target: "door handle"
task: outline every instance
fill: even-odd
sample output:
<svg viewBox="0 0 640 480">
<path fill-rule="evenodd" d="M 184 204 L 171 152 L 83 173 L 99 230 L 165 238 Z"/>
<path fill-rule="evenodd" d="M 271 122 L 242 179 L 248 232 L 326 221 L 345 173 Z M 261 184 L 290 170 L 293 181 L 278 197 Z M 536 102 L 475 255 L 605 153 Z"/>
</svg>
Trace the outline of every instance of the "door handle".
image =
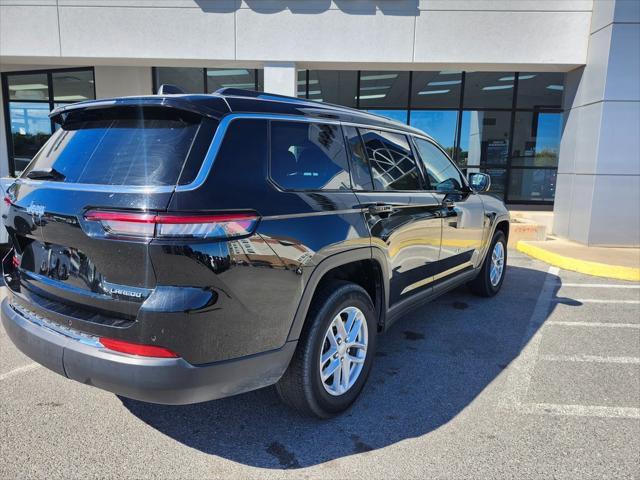
<svg viewBox="0 0 640 480">
<path fill-rule="evenodd" d="M 392 213 L 393 209 L 393 205 L 383 204 L 376 204 L 368 206 L 369 213 L 373 215 L 388 214 Z"/>
<path fill-rule="evenodd" d="M 357 207 L 367 209 L 368 213 L 372 215 L 389 214 L 393 212 L 394 206 L 395 205 L 378 202 L 372 203 L 361 204 Z"/>
<path fill-rule="evenodd" d="M 444 199 L 442 202 L 442 206 L 448 209 L 453 209 L 455 206 L 455 202 L 449 199 Z"/>
</svg>

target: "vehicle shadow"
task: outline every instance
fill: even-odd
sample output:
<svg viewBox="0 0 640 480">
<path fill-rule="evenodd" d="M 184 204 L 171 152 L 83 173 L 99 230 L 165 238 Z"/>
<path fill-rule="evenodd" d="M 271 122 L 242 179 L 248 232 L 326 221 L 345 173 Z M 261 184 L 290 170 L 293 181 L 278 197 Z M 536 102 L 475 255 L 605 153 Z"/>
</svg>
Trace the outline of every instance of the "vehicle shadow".
<svg viewBox="0 0 640 480">
<path fill-rule="evenodd" d="M 264 468 L 300 468 L 387 446 L 408 438 L 421 436 L 442 426 L 461 412 L 509 365 L 534 332 L 526 332 L 547 272 L 530 268 L 509 266 L 502 292 L 492 299 L 478 298 L 462 288 L 450 293 L 410 314 L 396 323 L 380 339 L 372 373 L 361 397 L 349 411 L 334 419 L 323 421 L 303 417 L 280 403 L 272 387 L 226 399 L 188 406 L 162 406 L 121 398 L 123 405 L 145 423 L 189 447 L 247 465 Z"/>
</svg>

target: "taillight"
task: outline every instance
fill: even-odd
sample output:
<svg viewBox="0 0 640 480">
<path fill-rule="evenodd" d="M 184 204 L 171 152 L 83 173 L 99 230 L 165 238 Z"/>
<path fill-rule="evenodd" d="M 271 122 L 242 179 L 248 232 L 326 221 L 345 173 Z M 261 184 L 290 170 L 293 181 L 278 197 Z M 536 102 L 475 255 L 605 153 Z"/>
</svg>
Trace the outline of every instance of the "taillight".
<svg viewBox="0 0 640 480">
<path fill-rule="evenodd" d="M 110 338 L 100 337 L 99 341 L 105 348 L 122 353 L 146 357 L 167 358 L 178 358 L 177 354 L 169 349 L 159 346 L 134 343 Z"/>
<path fill-rule="evenodd" d="M 12 201 L 8 194 L 3 198 L 4 202 L 7 206 L 11 206 L 12 205 Z"/>
<path fill-rule="evenodd" d="M 128 212 L 91 210 L 84 215 L 85 220 L 92 222 L 99 222 L 106 236 L 147 239 L 155 238 L 164 239 L 217 239 L 232 238 L 250 235 L 254 230 L 260 217 L 253 213 L 188 214 L 170 213 Z"/>
</svg>

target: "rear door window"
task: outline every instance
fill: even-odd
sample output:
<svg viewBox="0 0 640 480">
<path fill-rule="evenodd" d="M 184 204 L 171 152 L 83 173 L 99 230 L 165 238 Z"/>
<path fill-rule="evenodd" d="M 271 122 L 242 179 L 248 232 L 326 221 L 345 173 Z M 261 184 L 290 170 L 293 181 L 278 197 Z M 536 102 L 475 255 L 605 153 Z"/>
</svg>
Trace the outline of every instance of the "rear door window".
<svg viewBox="0 0 640 480">
<path fill-rule="evenodd" d="M 442 192 L 461 191 L 465 184 L 462 176 L 459 171 L 444 153 L 435 144 L 423 139 L 415 138 L 415 143 L 425 168 L 430 189 Z"/>
<path fill-rule="evenodd" d="M 292 190 L 347 190 L 351 189 L 345 146 L 340 127 L 333 124 L 300 122 L 272 121 L 270 133 L 270 174 L 273 181 L 283 189 Z"/>
<path fill-rule="evenodd" d="M 113 108 L 72 111 L 64 123 L 36 156 L 24 173 L 23 178 L 33 171 L 32 178 L 39 171 L 55 170 L 57 181 L 72 183 L 143 186 L 163 186 L 176 184 L 200 126 L 202 116 L 174 109 L 155 107 L 119 107 Z"/>
<path fill-rule="evenodd" d="M 375 190 L 406 191 L 421 190 L 420 176 L 407 137 L 403 135 L 386 131 L 367 129 L 359 129 L 370 164 Z"/>
</svg>

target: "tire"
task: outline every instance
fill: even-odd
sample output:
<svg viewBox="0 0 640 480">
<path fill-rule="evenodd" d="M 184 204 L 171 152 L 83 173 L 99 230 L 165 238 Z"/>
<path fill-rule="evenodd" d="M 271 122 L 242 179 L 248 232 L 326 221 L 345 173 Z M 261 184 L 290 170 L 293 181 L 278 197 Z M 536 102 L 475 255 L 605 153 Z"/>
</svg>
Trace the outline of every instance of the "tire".
<svg viewBox="0 0 640 480">
<path fill-rule="evenodd" d="M 343 412 L 355 401 L 365 384 L 371 369 L 376 347 L 377 319 L 371 298 L 363 288 L 355 284 L 336 280 L 325 286 L 321 291 L 317 292 L 310 308 L 298 345 L 288 369 L 276 385 L 276 390 L 283 402 L 304 414 L 321 418 L 329 418 Z M 338 324 L 334 322 L 341 313 L 341 319 L 351 318 L 351 313 L 366 327 L 358 329 L 358 345 L 366 344 L 366 349 L 352 347 L 344 351 L 347 345 L 353 345 L 356 343 L 340 342 L 340 333 L 337 329 Z M 358 363 L 349 363 L 352 369 L 346 378 L 353 379 L 352 385 L 347 388 L 339 383 L 336 387 L 336 374 L 342 376 L 344 361 L 354 357 L 362 357 L 363 361 Z M 332 367 L 343 358 L 337 371 L 323 382 L 320 371 L 322 354 L 329 357 L 324 365 Z M 330 325 L 335 336 L 333 344 L 328 339 Z M 349 327 L 348 320 L 342 324 Z M 353 325 L 358 326 L 360 323 L 354 321 Z M 359 310 L 362 315 L 358 314 L 355 309 Z"/>
<path fill-rule="evenodd" d="M 472 292 L 480 296 L 487 297 L 492 297 L 498 293 L 502 285 L 506 273 L 507 259 L 507 244 L 505 235 L 501 230 L 497 230 L 494 234 L 492 241 L 488 250 L 481 269 L 479 273 L 475 279 L 468 284 Z M 492 281 L 491 276 L 492 272 L 493 254 L 498 243 L 500 242 L 503 254 L 502 269 L 498 281 Z"/>
</svg>

